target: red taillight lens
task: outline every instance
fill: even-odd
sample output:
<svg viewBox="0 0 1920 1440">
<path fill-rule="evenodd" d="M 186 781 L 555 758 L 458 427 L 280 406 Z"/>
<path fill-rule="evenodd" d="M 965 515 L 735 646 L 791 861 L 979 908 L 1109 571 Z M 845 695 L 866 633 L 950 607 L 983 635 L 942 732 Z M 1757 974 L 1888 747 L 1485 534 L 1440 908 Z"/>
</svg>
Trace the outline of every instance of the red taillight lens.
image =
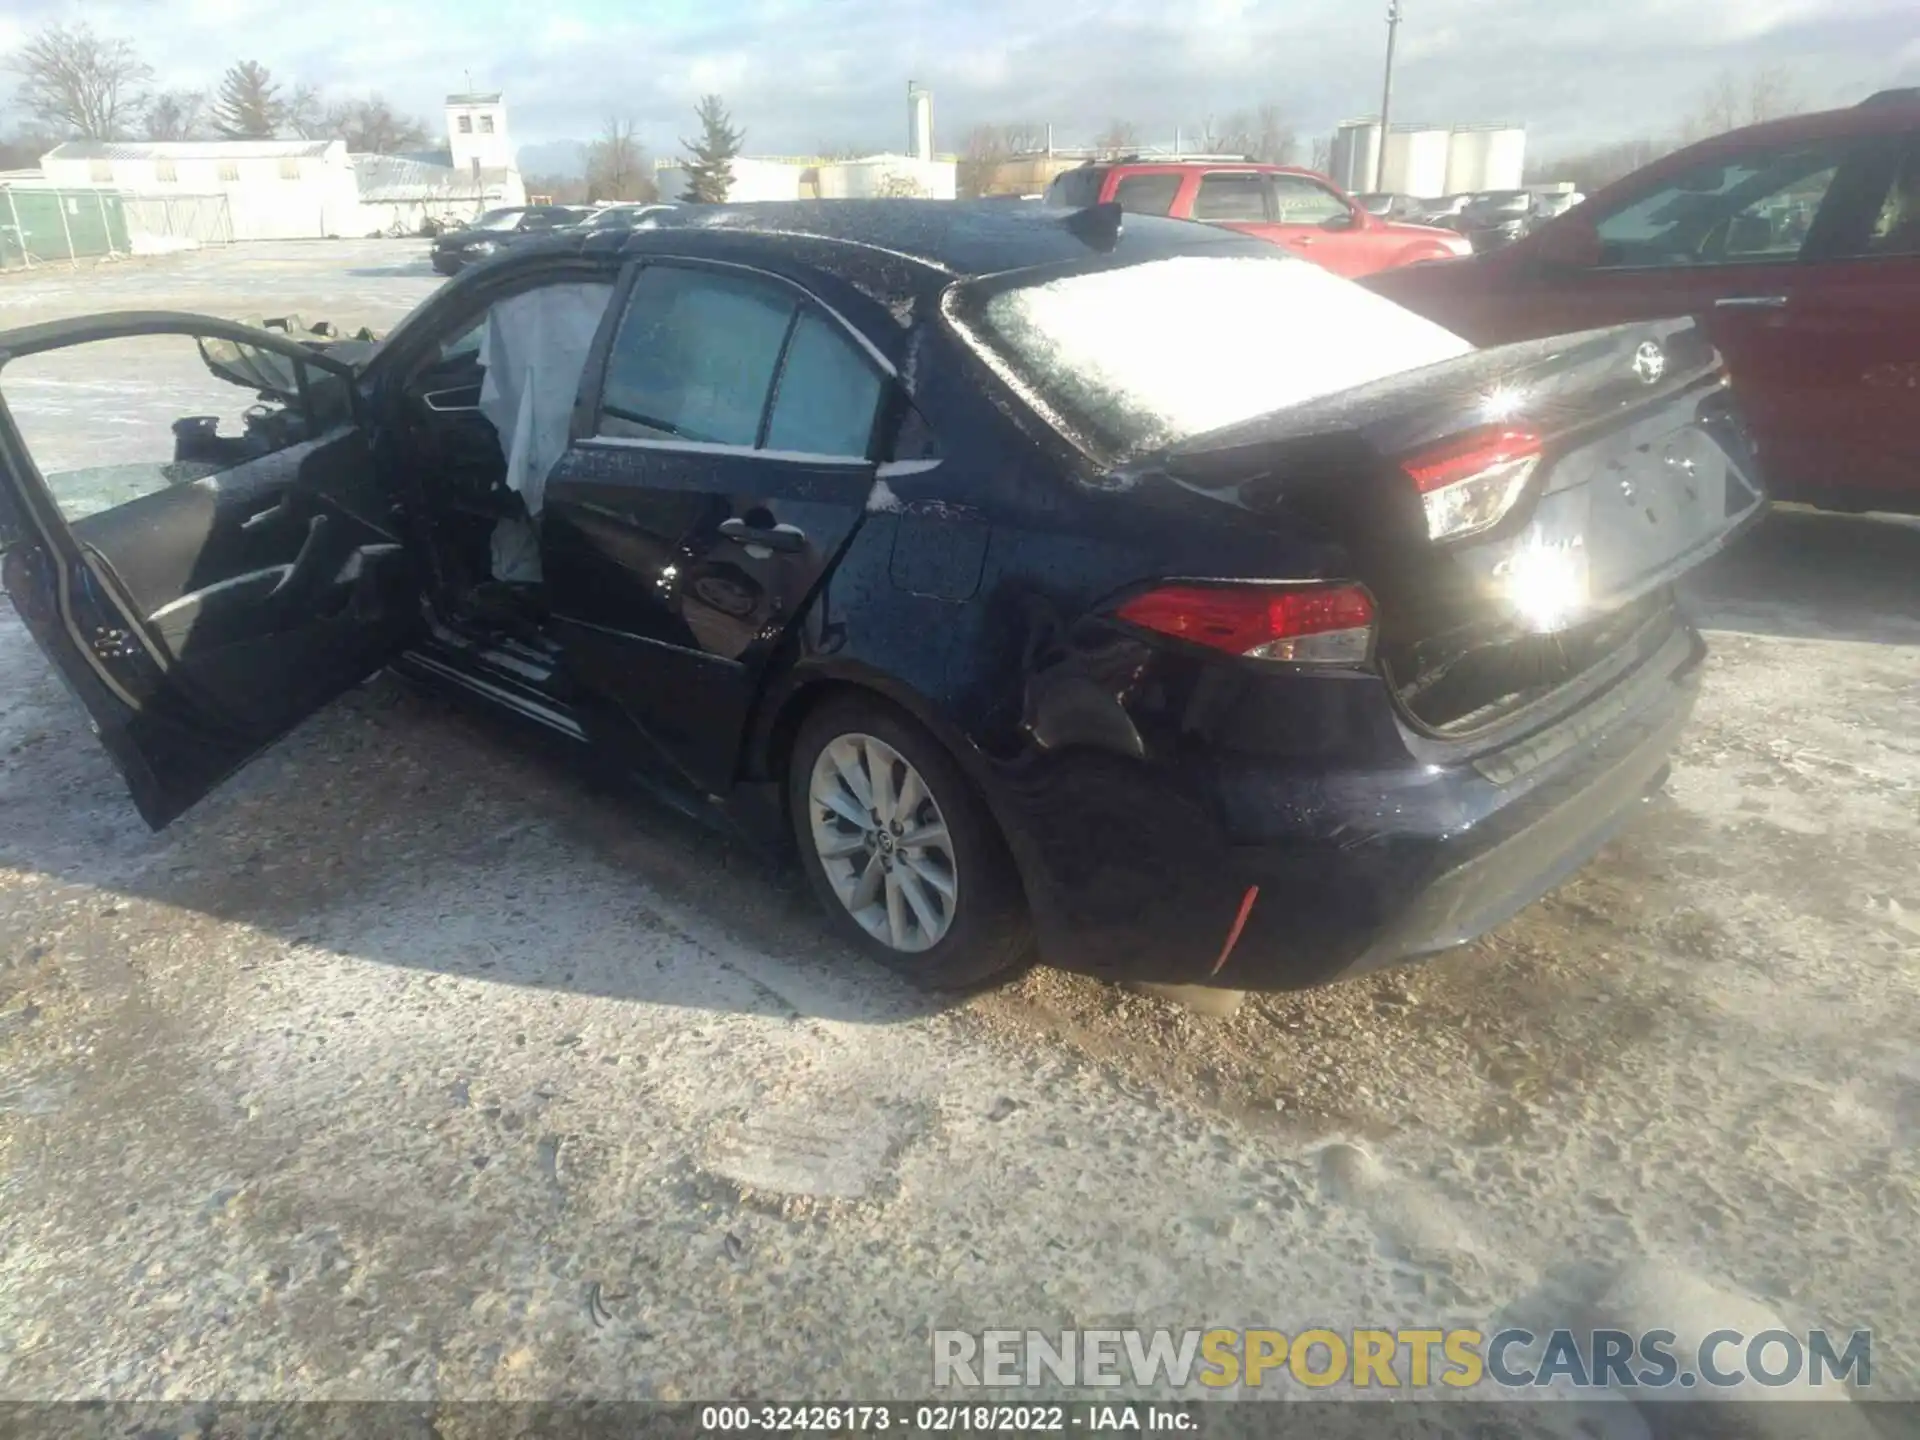
<svg viewBox="0 0 1920 1440">
<path fill-rule="evenodd" d="M 1533 431 L 1493 427 L 1461 434 L 1404 459 L 1401 464 L 1422 495 L 1430 539 L 1458 538 L 1482 530 L 1498 522 L 1512 508 L 1541 459 L 1542 439 Z"/>
<path fill-rule="evenodd" d="M 1362 587 L 1350 585 L 1246 586 L 1172 585 L 1145 592 L 1126 601 L 1117 611 L 1119 618 L 1156 632 L 1238 656 L 1302 663 L 1362 664 L 1371 652 L 1374 616 L 1373 601 Z"/>
</svg>

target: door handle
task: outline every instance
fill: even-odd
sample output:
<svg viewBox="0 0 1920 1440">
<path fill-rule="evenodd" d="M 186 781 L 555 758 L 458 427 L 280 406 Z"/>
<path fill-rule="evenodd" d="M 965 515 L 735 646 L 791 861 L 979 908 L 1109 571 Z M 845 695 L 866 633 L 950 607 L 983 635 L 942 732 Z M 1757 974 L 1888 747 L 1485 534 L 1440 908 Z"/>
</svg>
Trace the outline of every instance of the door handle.
<svg viewBox="0 0 1920 1440">
<path fill-rule="evenodd" d="M 794 553 L 804 550 L 806 543 L 804 532 L 791 525 L 779 524 L 769 528 L 752 526 L 736 516 L 722 522 L 718 528 L 720 536 L 742 545 L 756 545 L 775 552 Z"/>
<path fill-rule="evenodd" d="M 1312 236 L 1296 236 L 1288 238 L 1287 243 L 1297 246 L 1309 246 L 1315 242 Z"/>
<path fill-rule="evenodd" d="M 1715 308 L 1733 309 L 1738 308 L 1763 309 L 1774 309 L 1785 308 L 1789 302 L 1789 297 L 1781 295 L 1769 296 L 1735 296 L 1716 299 L 1714 303 Z"/>
</svg>

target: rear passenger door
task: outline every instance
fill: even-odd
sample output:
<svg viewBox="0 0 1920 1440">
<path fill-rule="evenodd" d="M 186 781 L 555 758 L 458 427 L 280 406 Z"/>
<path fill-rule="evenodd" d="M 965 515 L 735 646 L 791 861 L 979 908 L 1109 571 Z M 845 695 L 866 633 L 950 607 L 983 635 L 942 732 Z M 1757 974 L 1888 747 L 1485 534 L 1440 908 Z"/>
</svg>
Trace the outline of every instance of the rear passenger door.
<svg viewBox="0 0 1920 1440">
<path fill-rule="evenodd" d="M 1358 214 L 1358 207 L 1332 188 L 1305 175 L 1273 173 L 1266 176 L 1274 219 L 1274 233 L 1285 245 L 1337 274 L 1354 277 L 1382 267 L 1383 257 L 1376 252 L 1397 240 Z"/>
<path fill-rule="evenodd" d="M 733 777 L 745 724 L 767 666 L 862 519 L 875 479 L 872 442 L 893 378 L 889 365 L 839 317 L 787 280 L 737 265 L 652 261 L 633 274 L 608 345 L 596 402 L 571 450 L 547 481 L 542 543 L 547 590 L 569 669 L 578 683 L 610 704 L 666 767 L 707 794 L 725 793 Z"/>
</svg>

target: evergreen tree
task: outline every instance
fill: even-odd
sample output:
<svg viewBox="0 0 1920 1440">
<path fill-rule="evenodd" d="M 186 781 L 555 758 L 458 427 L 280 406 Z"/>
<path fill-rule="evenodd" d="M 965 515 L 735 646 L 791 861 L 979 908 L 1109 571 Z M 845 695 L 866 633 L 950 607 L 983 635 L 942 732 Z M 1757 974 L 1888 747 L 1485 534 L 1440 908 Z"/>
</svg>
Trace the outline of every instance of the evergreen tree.
<svg viewBox="0 0 1920 1440">
<path fill-rule="evenodd" d="M 278 88 L 267 69 L 252 59 L 233 64 L 222 78 L 213 111 L 214 126 L 221 136 L 233 139 L 270 139 L 275 137 L 285 110 L 278 97 Z"/>
<path fill-rule="evenodd" d="M 680 198 L 690 203 L 725 203 L 732 181 L 731 161 L 739 155 L 744 132 L 733 128 L 730 117 L 718 95 L 703 96 L 695 111 L 702 128 L 698 141 L 682 141 L 689 153 L 687 189 Z"/>
</svg>

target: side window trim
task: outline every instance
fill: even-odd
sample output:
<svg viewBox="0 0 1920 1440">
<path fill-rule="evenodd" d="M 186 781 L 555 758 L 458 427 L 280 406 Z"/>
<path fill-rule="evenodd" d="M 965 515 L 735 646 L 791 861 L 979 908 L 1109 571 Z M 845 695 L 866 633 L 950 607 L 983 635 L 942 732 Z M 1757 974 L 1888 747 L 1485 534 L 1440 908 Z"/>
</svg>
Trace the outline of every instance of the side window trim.
<svg viewBox="0 0 1920 1440">
<path fill-rule="evenodd" d="M 684 454 L 704 454 L 777 463 L 803 463 L 811 465 L 831 465 L 860 468 L 875 464 L 871 457 L 773 449 L 685 439 L 627 436 L 589 435 L 576 442 L 581 448 L 615 450 L 638 449 Z"/>
<path fill-rule="evenodd" d="M 1872 234 L 1905 163 L 1920 165 L 1920 128 L 1870 137 L 1844 159 L 1806 242 L 1802 258 L 1806 263 L 1835 263 L 1914 258 L 1909 254 L 1871 249 Z"/>
<path fill-rule="evenodd" d="M 633 261 L 623 271 L 588 362 L 573 426 L 572 442 L 590 448 L 647 449 L 760 458 L 787 462 L 869 464 L 882 417 L 890 410 L 885 395 L 898 390 L 899 368 L 835 307 L 792 278 L 741 262 L 682 255 L 655 255 Z M 808 307 L 829 318 L 880 373 L 883 392 L 865 456 L 829 455 L 672 438 L 611 436 L 600 433 L 601 416 L 605 413 L 604 389 L 613 346 L 640 275 L 649 265 L 746 274 L 779 284 L 794 293 L 798 302 L 783 337 L 773 379 L 755 432 L 758 440 L 766 439 L 785 370 L 787 355 L 802 316 Z"/>
<path fill-rule="evenodd" d="M 808 306 L 804 297 L 794 308 L 782 338 L 772 377 L 762 408 L 755 435 L 754 450 L 765 449 L 792 350 L 795 335 Z"/>
</svg>

